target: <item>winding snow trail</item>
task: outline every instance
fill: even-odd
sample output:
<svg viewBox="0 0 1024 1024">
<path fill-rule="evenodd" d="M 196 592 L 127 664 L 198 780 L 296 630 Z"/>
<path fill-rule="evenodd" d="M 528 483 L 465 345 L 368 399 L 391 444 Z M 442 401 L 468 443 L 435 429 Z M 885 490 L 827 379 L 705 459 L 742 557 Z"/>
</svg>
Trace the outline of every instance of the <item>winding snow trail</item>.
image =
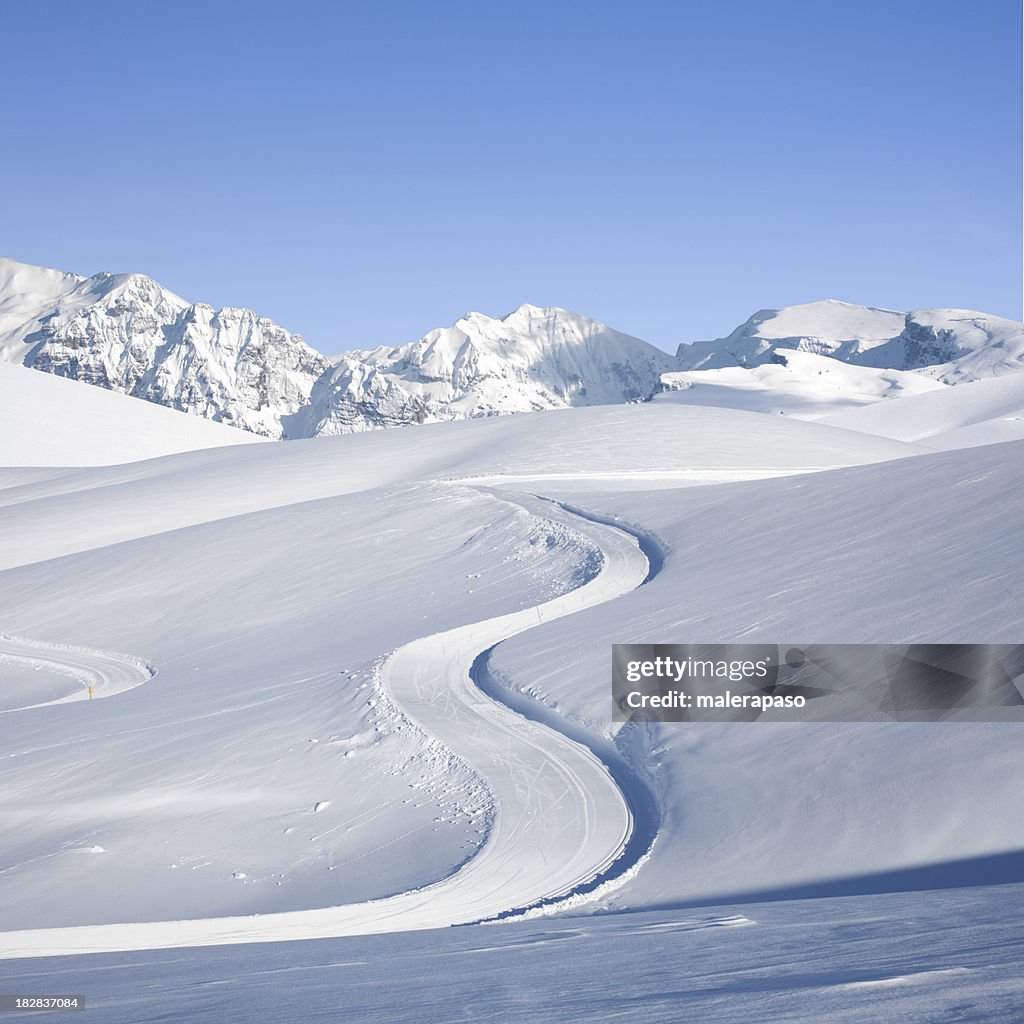
<svg viewBox="0 0 1024 1024">
<path fill-rule="evenodd" d="M 404 713 L 471 765 L 492 792 L 495 808 L 493 826 L 479 852 L 455 873 L 427 887 L 382 899 L 328 908 L 233 917 L 56 928 L 0 933 L 0 959 L 318 938 L 436 928 L 486 919 L 559 899 L 605 873 L 622 855 L 635 829 L 630 807 L 606 766 L 595 753 L 540 722 L 526 719 L 480 690 L 469 674 L 476 657 L 502 640 L 540 624 L 609 601 L 638 587 L 648 576 L 649 564 L 635 537 L 619 528 L 591 520 L 549 503 L 518 496 L 514 500 L 545 518 L 563 522 L 595 542 L 604 556 L 598 573 L 579 589 L 536 606 L 421 638 L 395 651 L 382 667 L 382 686 Z"/>
<path fill-rule="evenodd" d="M 143 661 L 132 656 L 102 651 L 85 647 L 49 643 L 25 638 L 3 635 L 0 638 L 0 665 L 6 663 L 24 667 L 68 679 L 68 693 L 51 700 L 0 709 L 0 714 L 4 714 L 81 700 L 108 698 L 145 683 L 155 675 L 154 670 Z"/>
</svg>

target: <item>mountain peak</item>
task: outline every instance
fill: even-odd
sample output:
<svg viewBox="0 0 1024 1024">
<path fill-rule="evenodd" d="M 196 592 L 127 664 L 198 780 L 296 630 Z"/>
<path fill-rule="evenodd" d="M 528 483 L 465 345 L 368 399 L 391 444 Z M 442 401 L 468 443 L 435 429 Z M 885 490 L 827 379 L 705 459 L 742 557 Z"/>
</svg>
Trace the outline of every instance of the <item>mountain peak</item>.
<svg viewBox="0 0 1024 1024">
<path fill-rule="evenodd" d="M 501 322 L 527 321 L 538 319 L 563 320 L 597 322 L 586 316 L 557 306 L 550 306 L 542 307 L 528 303 L 523 303 L 512 311 L 499 318 Z"/>
<path fill-rule="evenodd" d="M 639 339 L 566 308 L 525 303 L 499 318 L 474 311 L 407 344 L 344 353 L 333 362 L 309 347 L 301 338 L 249 309 L 190 303 L 142 273 L 100 273 L 88 278 L 0 258 L 0 359 L 100 386 L 275 438 L 353 432 L 407 424 L 549 409 L 647 400 L 660 390 L 662 373 L 723 368 L 750 369 L 786 359 L 777 351 L 799 351 L 863 366 L 914 371 L 949 383 L 1024 369 L 1024 330 L 1019 324 L 967 310 L 920 310 L 907 314 L 828 299 L 758 312 L 724 338 L 682 346 L 675 358 Z"/>
</svg>

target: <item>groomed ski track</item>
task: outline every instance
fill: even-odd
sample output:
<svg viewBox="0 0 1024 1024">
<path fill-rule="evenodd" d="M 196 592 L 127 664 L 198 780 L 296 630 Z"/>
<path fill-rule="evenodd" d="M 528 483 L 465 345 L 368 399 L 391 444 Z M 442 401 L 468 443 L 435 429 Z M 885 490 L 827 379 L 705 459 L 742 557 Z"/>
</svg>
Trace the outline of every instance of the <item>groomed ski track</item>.
<svg viewBox="0 0 1024 1024">
<path fill-rule="evenodd" d="M 149 681 L 156 672 L 142 660 L 126 655 L 106 652 L 78 646 L 54 644 L 3 634 L 0 638 L 0 665 L 5 663 L 23 666 L 67 678 L 69 692 L 64 696 L 48 701 L 0 710 L 1 715 L 75 701 L 110 698 Z"/>
<path fill-rule="evenodd" d="M 556 902 L 631 867 L 637 856 L 633 810 L 606 764 L 590 749 L 540 721 L 525 718 L 477 687 L 470 670 L 479 656 L 503 640 L 541 624 L 611 600 L 633 590 L 647 580 L 652 567 L 634 535 L 618 527 L 532 496 L 501 494 L 538 516 L 562 522 L 591 540 L 603 554 L 598 572 L 581 587 L 545 603 L 415 640 L 392 653 L 381 668 L 381 685 L 400 710 L 472 767 L 488 787 L 494 800 L 493 825 L 480 851 L 453 874 L 423 888 L 372 901 L 319 909 L 204 919 L 67 927 L 0 933 L 0 959 L 183 947 L 297 940 L 429 929 L 488 920 Z"/>
</svg>

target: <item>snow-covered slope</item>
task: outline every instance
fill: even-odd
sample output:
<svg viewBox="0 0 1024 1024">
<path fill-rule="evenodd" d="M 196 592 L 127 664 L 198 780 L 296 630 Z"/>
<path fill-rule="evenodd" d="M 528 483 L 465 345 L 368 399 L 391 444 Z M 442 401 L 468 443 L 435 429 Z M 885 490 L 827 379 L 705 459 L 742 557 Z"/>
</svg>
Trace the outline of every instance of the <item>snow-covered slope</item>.
<svg viewBox="0 0 1024 1024">
<path fill-rule="evenodd" d="M 451 1024 L 456 1020 L 515 1021 L 519 1024 L 611 1024 L 615 1022 L 731 1024 L 861 1024 L 898 1021 L 902 1024 L 1020 1024 L 1024 987 L 1020 970 L 1021 921 L 1014 911 L 1024 898 L 1024 884 L 694 908 L 666 907 L 654 912 L 553 918 L 397 935 L 365 936 L 318 941 L 104 954 L 100 956 L 5 962 L 3 975 L 10 991 L 38 992 L 43 979 L 59 981 L 64 991 L 84 994 L 89 1018 L 106 1024 L 214 1020 L 221 1024 L 249 1024 L 256 1020 L 301 1024 L 343 1018 L 370 1024 Z"/>
<path fill-rule="evenodd" d="M 84 279 L 80 276 L 62 271 L 20 263 L 5 257 L 0 257 L 0 362 L 22 362 L 34 343 L 27 339 L 38 329 L 40 318 L 52 312 L 64 296 L 76 288 Z"/>
<path fill-rule="evenodd" d="M 645 763 L 662 804 L 662 826 L 650 860 L 612 902 L 620 906 L 653 906 L 754 892 L 793 891 L 804 885 L 877 873 L 876 886 L 888 871 L 1024 849 L 1021 723 L 894 724 L 678 723 L 617 728 L 609 722 L 609 643 L 1019 643 L 1024 591 L 1024 550 L 1018 540 L 1024 440 L 796 477 L 658 492 L 582 492 L 568 481 L 535 483 L 577 507 L 604 513 L 646 531 L 664 551 L 664 565 L 652 581 L 618 602 L 513 638 L 493 652 L 492 673 L 595 732 L 603 732 Z"/>
<path fill-rule="evenodd" d="M 765 470 L 794 472 L 914 453 L 910 445 L 824 427 L 733 412 L 649 404 L 581 409 L 180 455 L 126 466 L 74 471 L 0 488 L 0 536 L 8 569 L 0 573 L 0 619 L 23 653 L 25 640 L 131 655 L 154 666 L 154 677 L 112 698 L 0 714 L 0 739 L 16 757 L 0 760 L 0 782 L 18 841 L 5 847 L 0 897 L 6 926 L 295 910 L 388 895 L 448 875 L 487 835 L 488 794 L 472 771 L 396 711 L 376 686 L 375 665 L 397 645 L 525 607 L 533 625 L 533 606 L 577 589 L 595 569 L 595 547 L 584 537 L 466 477 L 559 472 L 576 481 L 579 474 L 664 474 L 668 483 L 687 483 L 692 469 L 758 475 Z M 566 833 L 584 854 L 592 847 L 574 817 Z M 47 672 L 39 671 L 38 684 L 52 700 Z M 43 804 L 58 810 L 41 818 L 32 810 Z"/>
<path fill-rule="evenodd" d="M 85 470 L 26 480 L 22 471 L 0 471 L 0 569 L 88 550 L 248 513 L 424 480 L 445 480 L 483 486 L 522 479 L 570 482 L 579 487 L 679 487 L 712 482 L 778 476 L 915 455 L 927 450 L 900 442 L 797 421 L 729 410 L 651 404 L 562 410 L 544 414 L 430 425 L 414 431 L 390 431 L 249 447 L 230 451 L 216 449 L 123 466 Z"/>
<path fill-rule="evenodd" d="M 681 345 L 677 353 L 681 370 L 703 370 L 737 366 L 752 367 L 771 361 L 777 349 L 797 349 L 859 365 L 900 370 L 916 370 L 949 384 L 1024 370 L 1024 324 L 974 311 L 953 309 L 928 309 L 902 313 L 827 300 L 772 310 L 762 310 L 722 339 Z"/>
<path fill-rule="evenodd" d="M 654 855 L 620 893 L 629 906 L 765 883 L 782 861 L 791 885 L 869 864 L 879 869 L 1004 848 L 1020 837 L 1012 780 L 1019 747 L 997 728 L 960 726 L 935 757 L 930 729 L 873 725 L 850 731 L 867 762 L 843 760 L 840 727 L 667 726 L 647 744 L 613 734 L 608 705 L 607 646 L 611 641 L 762 636 L 836 639 L 1001 638 L 1017 626 L 1014 581 L 1024 575 L 1005 508 L 1020 471 L 1017 448 L 997 452 L 981 466 L 883 438 L 748 412 L 649 402 L 185 454 L 128 466 L 65 472 L 49 478 L 0 477 L 0 616 L 24 655 L 26 641 L 120 653 L 152 665 L 156 675 L 108 698 L 0 714 L 0 734 L 12 756 L 0 762 L 12 831 L 0 885 L 5 920 L 23 926 L 294 911 L 299 915 L 209 925 L 205 942 L 329 933 L 312 908 L 381 897 L 445 877 L 444 899 L 415 898 L 419 925 L 495 902 L 495 887 L 458 889 L 454 870 L 493 835 L 502 837 L 509 897 L 537 875 L 536 844 L 596 871 L 607 857 L 585 815 L 562 816 L 557 802 L 526 805 L 533 816 L 518 860 L 515 834 L 489 829 L 490 813 L 518 813 L 516 790 L 480 784 L 489 771 L 522 761 L 498 731 L 489 766 L 464 762 L 391 703 L 380 661 L 397 647 L 431 636 L 431 657 L 468 660 L 462 627 L 508 613 L 538 626 L 494 649 L 494 678 L 538 698 L 550 724 L 582 729 L 598 753 L 627 755 L 660 786 L 663 816 Z M 583 601 L 558 624 L 543 619 L 550 598 L 573 598 L 612 549 L 508 492 L 510 488 L 553 494 L 656 535 L 667 557 L 654 579 L 601 610 Z M 818 762 L 842 768 L 818 828 L 800 783 Z M 604 799 L 538 739 L 528 757 L 606 810 Z M 163 944 L 192 933 L 186 925 L 133 932 L 135 942 Z M 345 928 L 377 930 L 388 924 L 365 907 L 345 911 Z M 941 578 L 972 592 L 969 612 L 944 605 Z M 738 827 L 754 801 L 762 824 L 746 839 Z M 775 787 L 765 767 L 777 756 L 790 784 Z M 888 458 L 872 468 L 813 473 Z M 746 475 L 755 482 L 691 486 Z M 102 897 L 117 888 L 116 916 Z M 978 486 L 949 488 L 967 474 Z M 481 627 L 480 650 L 496 640 Z"/>
<path fill-rule="evenodd" d="M 34 466 L 96 466 L 131 462 L 179 452 L 262 441 L 253 434 L 106 391 L 0 362 L 0 406 L 3 426 L 0 430 L 0 465 L 7 467 Z"/>
<path fill-rule="evenodd" d="M 843 410 L 876 404 L 936 390 L 949 390 L 944 384 L 914 372 L 859 366 L 799 349 L 775 350 L 768 361 L 748 366 L 725 366 L 720 368 L 669 373 L 661 375 L 665 392 L 657 396 L 656 401 L 735 408 L 767 413 L 779 413 L 806 419 L 819 419 Z"/>
<path fill-rule="evenodd" d="M 976 446 L 1024 438 L 1024 375 L 1014 375 L 972 382 L 953 389 L 948 388 L 910 397 L 896 405 L 879 405 L 830 415 L 825 421 L 836 426 L 907 441 L 917 441 L 938 449 Z"/>
</svg>

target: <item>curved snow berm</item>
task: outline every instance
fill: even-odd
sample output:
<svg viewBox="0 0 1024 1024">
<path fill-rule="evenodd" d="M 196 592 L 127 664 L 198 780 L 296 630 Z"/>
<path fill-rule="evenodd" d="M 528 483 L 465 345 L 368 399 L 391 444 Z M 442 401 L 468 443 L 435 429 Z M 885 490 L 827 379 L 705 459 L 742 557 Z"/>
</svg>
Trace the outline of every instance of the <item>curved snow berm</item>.
<svg viewBox="0 0 1024 1024">
<path fill-rule="evenodd" d="M 102 651 L 85 647 L 43 642 L 26 638 L 2 635 L 0 639 L 0 664 L 21 666 L 67 680 L 66 692 L 53 699 L 10 707 L 0 707 L 0 714 L 9 713 L 76 701 L 109 698 L 149 681 L 157 672 L 145 662 L 132 656 Z"/>
<path fill-rule="evenodd" d="M 620 859 L 635 829 L 630 807 L 605 764 L 590 749 L 535 721 L 527 720 L 476 688 L 469 671 L 480 652 L 533 626 L 609 601 L 640 586 L 648 576 L 649 564 L 634 535 L 551 508 L 546 515 L 568 522 L 595 542 L 603 554 L 598 572 L 582 587 L 539 605 L 422 638 L 395 651 L 382 667 L 382 684 L 395 702 L 411 718 L 473 767 L 489 788 L 496 804 L 492 827 L 480 852 L 451 876 L 422 889 L 363 903 L 314 910 L 212 919 L 105 925 L 0 933 L 0 958 L 302 939 L 426 929 L 482 920 L 572 895 Z"/>
</svg>

